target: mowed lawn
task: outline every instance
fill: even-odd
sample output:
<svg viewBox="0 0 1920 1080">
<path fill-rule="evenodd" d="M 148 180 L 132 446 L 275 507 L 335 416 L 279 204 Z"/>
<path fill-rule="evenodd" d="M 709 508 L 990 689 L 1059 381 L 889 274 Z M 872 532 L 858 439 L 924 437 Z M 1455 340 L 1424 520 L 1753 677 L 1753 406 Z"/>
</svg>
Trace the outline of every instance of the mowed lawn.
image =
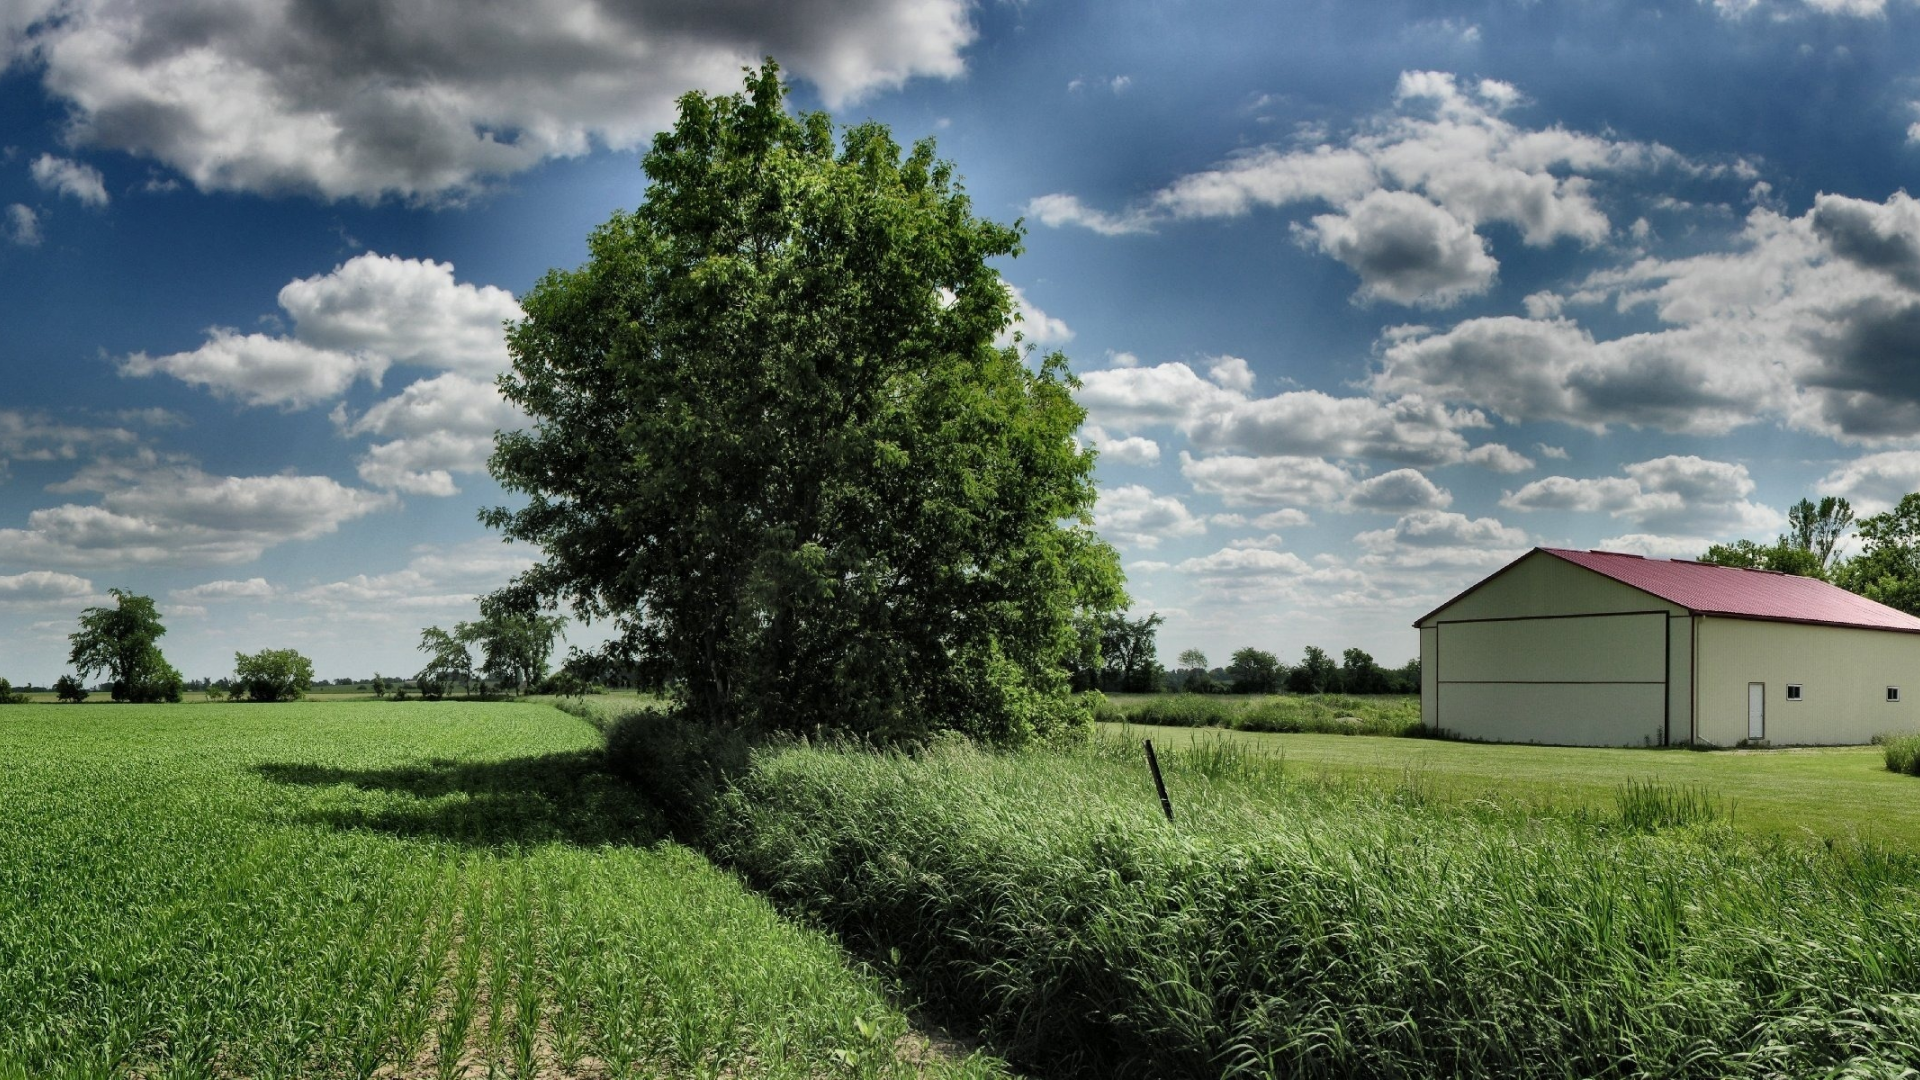
<svg viewBox="0 0 1920 1080">
<path fill-rule="evenodd" d="M 661 839 L 633 793 L 602 771 L 594 729 L 541 703 L 306 702 L 279 705 L 21 706 L 0 709 L 0 1077 L 912 1076 L 999 1075 L 1003 1067 L 984 1057 L 962 1060 L 915 1034 L 879 984 L 824 935 L 797 927 L 694 852 Z"/>
<path fill-rule="evenodd" d="M 1756 832 L 1822 840 L 1859 841 L 1920 853 L 1920 778 L 1887 772 L 1880 747 L 1708 751 L 1548 747 L 1312 734 L 1273 734 L 1129 724 L 1101 726 L 1108 736 L 1155 740 L 1156 746 L 1185 747 L 1225 738 L 1262 754 L 1284 757 L 1288 768 L 1310 776 L 1346 777 L 1399 783 L 1410 779 L 1440 798 L 1469 799 L 1489 795 L 1562 807 L 1580 805 L 1611 810 L 1621 786 L 1631 779 L 1697 787 L 1730 804 L 1735 825 Z"/>
</svg>

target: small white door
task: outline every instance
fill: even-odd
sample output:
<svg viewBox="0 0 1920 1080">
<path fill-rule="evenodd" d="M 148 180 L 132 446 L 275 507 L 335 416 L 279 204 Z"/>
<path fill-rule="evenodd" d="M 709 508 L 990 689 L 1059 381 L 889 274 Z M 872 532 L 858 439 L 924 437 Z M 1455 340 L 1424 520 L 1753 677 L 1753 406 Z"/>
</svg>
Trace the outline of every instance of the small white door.
<svg viewBox="0 0 1920 1080">
<path fill-rule="evenodd" d="M 1749 684 L 1748 692 L 1749 704 L 1749 740 L 1761 740 L 1765 738 L 1765 696 L 1763 683 L 1754 682 Z"/>
</svg>

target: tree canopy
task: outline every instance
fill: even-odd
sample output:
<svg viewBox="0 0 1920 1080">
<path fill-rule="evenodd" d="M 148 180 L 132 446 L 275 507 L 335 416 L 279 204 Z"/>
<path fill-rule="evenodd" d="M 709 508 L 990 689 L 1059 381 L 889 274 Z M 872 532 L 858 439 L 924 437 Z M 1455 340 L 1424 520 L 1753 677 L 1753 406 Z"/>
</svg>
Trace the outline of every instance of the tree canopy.
<svg viewBox="0 0 1920 1080">
<path fill-rule="evenodd" d="M 232 693 L 236 698 L 244 694 L 254 702 L 292 701 L 302 698 L 313 682 L 313 666 L 309 659 L 294 649 L 267 649 L 251 655 L 235 653 L 235 672 Z"/>
<path fill-rule="evenodd" d="M 1788 510 L 1788 532 L 1777 537 L 1771 545 L 1743 539 L 1726 544 L 1712 544 L 1697 560 L 1703 563 L 1739 568 L 1767 570 L 1807 577 L 1825 579 L 1839 570 L 1832 558 L 1839 540 L 1854 520 L 1854 513 L 1847 499 L 1826 495 L 1817 503 L 1805 497 Z"/>
<path fill-rule="evenodd" d="M 1856 530 L 1862 544 L 1861 553 L 1839 564 L 1833 576 L 1836 584 L 1873 600 L 1912 614 L 1920 614 L 1920 493 L 1912 493 L 1903 497 L 1897 506 L 1883 513 L 1860 520 Z"/>
<path fill-rule="evenodd" d="M 1077 615 L 1123 606 L 1117 557 L 1091 530 L 1093 453 L 1073 438 L 1084 417 L 1063 355 L 1024 356 L 1019 343 L 997 342 L 1012 319 L 1011 295 L 987 260 L 1019 252 L 1021 231 L 975 217 L 950 165 L 924 140 L 905 153 L 882 125 L 864 122 L 838 134 L 826 114 L 788 115 L 775 64 L 766 63 L 736 96 L 685 95 L 675 128 L 656 137 L 643 163 L 650 184 L 638 209 L 617 214 L 591 235 L 586 265 L 548 273 L 521 301 L 527 316 L 507 333 L 513 365 L 500 387 L 535 423 L 499 437 L 490 468 L 526 505 L 482 514 L 510 540 L 538 544 L 545 557 L 494 599 L 525 614 L 559 605 L 617 630 L 606 657 L 671 690 L 689 713 L 711 722 L 796 730 L 826 723 L 886 737 L 949 726 L 1012 740 L 1085 717 L 1065 696 Z"/>
<path fill-rule="evenodd" d="M 89 607 L 82 612 L 79 630 L 69 636 L 71 647 L 69 661 L 83 677 L 104 672 L 111 682 L 111 695 L 114 701 L 148 702 L 181 700 L 182 675 L 165 660 L 156 643 L 165 633 L 153 599 L 116 588 L 108 590 L 116 602 L 113 607 Z"/>
</svg>

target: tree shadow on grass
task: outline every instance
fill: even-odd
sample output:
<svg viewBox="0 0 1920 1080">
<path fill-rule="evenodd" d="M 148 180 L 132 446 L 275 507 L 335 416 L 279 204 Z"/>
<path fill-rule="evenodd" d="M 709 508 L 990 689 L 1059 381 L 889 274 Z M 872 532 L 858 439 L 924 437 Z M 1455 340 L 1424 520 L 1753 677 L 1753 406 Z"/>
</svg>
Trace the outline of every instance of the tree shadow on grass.
<svg viewBox="0 0 1920 1080">
<path fill-rule="evenodd" d="M 609 773 L 600 750 L 586 750 L 487 762 L 434 759 L 421 764 L 377 769 L 354 769 L 307 763 L 262 763 L 255 770 L 270 783 L 319 789 L 345 785 L 361 794 L 343 798 L 318 798 L 293 812 L 296 819 L 340 829 L 371 829 L 405 836 L 446 840 L 477 847 L 519 846 L 558 842 L 582 846 L 649 845 L 665 837 L 659 818 L 635 789 Z"/>
</svg>

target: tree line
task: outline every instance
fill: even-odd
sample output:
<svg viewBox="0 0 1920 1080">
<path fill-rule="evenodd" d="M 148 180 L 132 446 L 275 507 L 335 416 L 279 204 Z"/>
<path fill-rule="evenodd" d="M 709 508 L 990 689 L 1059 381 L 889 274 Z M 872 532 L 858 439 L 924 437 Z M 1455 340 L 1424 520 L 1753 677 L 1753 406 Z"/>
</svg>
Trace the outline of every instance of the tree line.
<svg viewBox="0 0 1920 1080">
<path fill-rule="evenodd" d="M 1710 546 L 1698 561 L 1717 565 L 1766 570 L 1820 579 L 1904 612 L 1920 615 L 1920 493 L 1909 493 L 1892 509 L 1857 520 L 1848 499 L 1828 496 L 1818 502 L 1804 498 L 1788 511 L 1788 530 L 1769 544 L 1746 540 Z M 1860 551 L 1850 557 L 1838 556 L 1838 545 L 1850 526 L 1860 543 Z"/>
<path fill-rule="evenodd" d="M 1164 667 L 1157 658 L 1157 631 L 1165 618 L 1156 612 L 1136 619 L 1120 611 L 1086 617 L 1079 624 L 1080 645 L 1069 667 L 1074 690 L 1133 693 L 1176 692 L 1261 694 L 1274 693 L 1419 694 L 1420 666 L 1417 658 L 1398 668 L 1384 668 L 1361 648 L 1346 648 L 1338 662 L 1318 646 L 1307 646 L 1300 663 L 1289 665 L 1270 652 L 1250 647 L 1235 651 L 1225 667 L 1213 668 L 1204 652 L 1195 648 L 1182 651 L 1173 670 Z"/>
</svg>

